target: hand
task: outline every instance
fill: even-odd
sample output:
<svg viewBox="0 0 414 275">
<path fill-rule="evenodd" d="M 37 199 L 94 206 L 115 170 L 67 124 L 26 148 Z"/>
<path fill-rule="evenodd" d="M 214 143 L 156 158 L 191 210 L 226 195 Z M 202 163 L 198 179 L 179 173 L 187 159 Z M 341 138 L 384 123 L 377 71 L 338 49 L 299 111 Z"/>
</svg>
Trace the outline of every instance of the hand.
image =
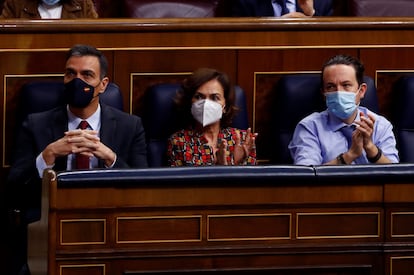
<svg viewBox="0 0 414 275">
<path fill-rule="evenodd" d="M 237 165 L 243 163 L 245 159 L 249 156 L 253 149 L 254 151 L 255 149 L 255 140 L 258 134 L 256 133 L 251 133 L 251 128 L 247 128 L 246 135 L 244 140 L 243 141 L 241 140 L 240 131 L 236 131 L 236 138 L 235 142 L 236 142 L 234 150 L 234 164 Z"/>
<path fill-rule="evenodd" d="M 364 147 L 368 145 L 370 143 L 372 143 L 372 136 L 374 129 L 375 118 L 372 114 L 368 114 L 367 118 L 361 111 L 360 113 L 360 121 L 356 122 L 354 122 L 358 125 L 357 130 L 362 133 L 364 143 Z"/>
<path fill-rule="evenodd" d="M 84 149 L 79 149 L 89 138 L 90 142 L 94 142 L 92 141 L 98 139 L 96 131 L 86 130 L 81 130 L 77 129 L 72 131 L 65 132 L 65 135 L 61 138 L 51 143 L 43 150 L 42 155 L 47 165 L 53 165 L 57 157 L 67 156 L 69 154 L 78 152 L 85 151 Z"/>
<path fill-rule="evenodd" d="M 372 141 L 372 136 L 374 128 L 375 118 L 372 114 L 368 114 L 368 117 L 361 112 L 360 113 L 360 121 L 355 121 L 356 126 L 357 126 L 355 130 L 352 135 L 352 144 L 348 152 L 348 156 L 352 161 L 362 155 L 362 152 L 365 151 L 368 156 L 375 155 L 377 152 L 376 146 Z"/>
<path fill-rule="evenodd" d="M 348 151 L 348 156 L 349 156 L 351 160 L 350 162 L 351 162 L 360 156 L 362 156 L 361 155 L 363 151 L 363 138 L 360 132 L 354 130 L 352 134 L 352 143 L 350 148 Z"/>
<path fill-rule="evenodd" d="M 374 131 L 375 118 L 372 114 L 368 114 L 368 117 L 361 112 L 360 113 L 360 121 L 358 122 L 354 122 L 358 125 L 357 129 L 361 134 L 363 138 L 363 147 L 366 152 L 368 156 L 374 155 L 378 152 L 377 151 L 376 147 L 372 140 L 372 135 Z"/>
<path fill-rule="evenodd" d="M 90 157 L 94 156 L 99 159 L 103 160 L 107 167 L 111 166 L 115 160 L 116 156 L 114 152 L 108 147 L 104 144 L 100 142 L 100 139 L 96 136 L 97 132 L 90 130 L 74 130 L 76 131 L 70 131 L 65 134 L 69 137 L 68 141 L 76 145 L 76 149 L 71 153 L 80 153 Z M 82 131 L 79 135 L 77 131 Z"/>
<path fill-rule="evenodd" d="M 72 153 L 80 153 L 89 157 L 95 156 L 96 157 L 103 160 L 107 166 L 111 166 L 115 159 L 115 153 L 109 148 L 102 143 L 100 141 L 99 137 L 97 136 L 98 132 L 93 130 L 83 130 L 78 129 L 74 130 L 65 132 L 65 136 L 48 145 L 42 153 L 44 159 L 47 165 L 50 165 L 54 164 L 57 157 L 66 156 Z"/>
<path fill-rule="evenodd" d="M 72 151 L 70 152 L 76 154 L 78 153 L 90 157 L 94 156 L 93 151 L 97 148 L 100 141 L 99 137 L 97 137 L 97 132 L 92 130 L 82 130 L 76 129 L 78 130 L 74 130 L 65 132 L 65 136 L 67 139 L 67 144 L 71 145 Z"/>
<path fill-rule="evenodd" d="M 314 9 L 314 5 L 313 0 L 298 0 L 298 3 L 304 14 L 304 15 L 309 16 L 313 16 L 315 11 Z"/>
<path fill-rule="evenodd" d="M 215 163 L 219 165 L 228 165 L 226 156 L 227 150 L 227 144 L 226 140 L 221 140 L 220 144 L 218 144 L 218 149 L 216 153 L 216 161 Z"/>
<path fill-rule="evenodd" d="M 308 17 L 308 16 L 301 12 L 295 12 L 297 11 L 293 12 L 292 12 L 282 15 L 281 18 L 301 18 Z"/>
</svg>

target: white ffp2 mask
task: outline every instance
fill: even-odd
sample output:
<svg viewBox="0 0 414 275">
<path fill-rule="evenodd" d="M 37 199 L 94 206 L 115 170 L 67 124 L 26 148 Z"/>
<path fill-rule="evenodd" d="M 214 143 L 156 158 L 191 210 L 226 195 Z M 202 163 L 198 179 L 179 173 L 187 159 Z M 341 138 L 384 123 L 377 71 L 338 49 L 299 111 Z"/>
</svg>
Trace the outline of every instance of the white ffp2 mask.
<svg viewBox="0 0 414 275">
<path fill-rule="evenodd" d="M 220 120 L 222 116 L 223 111 L 222 110 L 222 105 L 218 103 L 208 99 L 202 99 L 204 100 L 199 100 L 193 103 L 191 108 L 191 112 L 194 118 L 195 119 L 204 126 L 209 125 Z"/>
</svg>

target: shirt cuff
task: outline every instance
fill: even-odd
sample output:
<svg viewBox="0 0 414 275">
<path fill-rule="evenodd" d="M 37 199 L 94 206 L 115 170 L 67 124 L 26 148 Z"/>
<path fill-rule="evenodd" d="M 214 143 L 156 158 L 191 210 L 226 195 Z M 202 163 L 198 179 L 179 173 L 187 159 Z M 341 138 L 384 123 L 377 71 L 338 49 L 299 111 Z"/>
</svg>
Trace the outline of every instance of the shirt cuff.
<svg viewBox="0 0 414 275">
<path fill-rule="evenodd" d="M 117 160 L 117 154 L 115 154 L 115 157 L 113 163 L 109 166 L 107 166 L 105 165 L 106 168 L 113 168 Z"/>
<path fill-rule="evenodd" d="M 41 178 L 43 177 L 43 173 L 45 169 L 52 168 L 54 167 L 54 164 L 50 165 L 47 165 L 42 155 L 42 153 L 41 153 L 37 156 L 36 161 L 36 167 L 38 171 L 39 177 Z"/>
</svg>

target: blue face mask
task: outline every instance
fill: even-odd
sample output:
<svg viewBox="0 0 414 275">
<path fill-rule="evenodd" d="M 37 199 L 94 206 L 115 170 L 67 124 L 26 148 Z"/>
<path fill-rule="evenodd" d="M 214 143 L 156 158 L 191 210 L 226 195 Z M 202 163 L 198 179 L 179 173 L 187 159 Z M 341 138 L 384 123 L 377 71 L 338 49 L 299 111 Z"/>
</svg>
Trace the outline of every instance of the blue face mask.
<svg viewBox="0 0 414 275">
<path fill-rule="evenodd" d="M 47 5 L 51 6 L 55 5 L 61 1 L 59 0 L 42 0 L 43 3 Z"/>
<path fill-rule="evenodd" d="M 329 112 L 341 119 L 347 119 L 353 114 L 357 107 L 357 105 L 355 102 L 356 97 L 356 93 L 352 92 L 340 91 L 330 92 L 325 93 L 326 100 L 326 104 Z"/>
</svg>

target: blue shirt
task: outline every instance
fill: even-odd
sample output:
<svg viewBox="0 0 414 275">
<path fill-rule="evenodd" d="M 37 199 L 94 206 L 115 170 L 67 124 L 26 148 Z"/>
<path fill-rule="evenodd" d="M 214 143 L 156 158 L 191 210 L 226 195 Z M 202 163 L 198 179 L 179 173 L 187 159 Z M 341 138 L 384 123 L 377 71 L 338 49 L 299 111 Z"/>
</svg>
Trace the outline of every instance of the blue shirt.
<svg viewBox="0 0 414 275">
<path fill-rule="evenodd" d="M 340 154 L 348 151 L 348 143 L 347 139 L 339 129 L 347 125 L 339 119 L 326 110 L 319 113 L 314 113 L 301 120 L 296 127 L 291 141 L 288 147 L 295 164 L 300 165 L 321 165 L 335 159 Z M 358 107 L 358 114 L 355 121 L 360 121 L 359 113 L 362 112 L 365 116 L 369 113 L 375 117 L 375 122 L 372 137 L 373 143 L 379 147 L 387 158 L 393 163 L 398 163 L 399 159 L 398 152 L 396 148 L 396 143 L 391 123 L 384 117 L 377 114 L 373 113 L 364 107 Z M 352 162 L 352 164 L 368 164 L 369 162 L 364 151 L 363 155 Z"/>
<path fill-rule="evenodd" d="M 272 1 L 272 4 L 274 12 L 275 17 L 279 17 L 282 16 L 282 8 L 279 4 L 274 1 Z M 290 13 L 296 11 L 296 1 L 292 0 L 286 0 L 286 6 Z"/>
</svg>

